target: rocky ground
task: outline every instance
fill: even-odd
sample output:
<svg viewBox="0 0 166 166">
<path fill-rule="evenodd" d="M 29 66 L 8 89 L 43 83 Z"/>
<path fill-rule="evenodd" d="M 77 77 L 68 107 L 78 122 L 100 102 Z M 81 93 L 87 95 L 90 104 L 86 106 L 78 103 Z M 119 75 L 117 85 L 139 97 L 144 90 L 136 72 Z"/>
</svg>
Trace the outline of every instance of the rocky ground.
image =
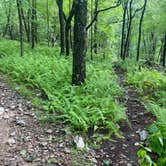
<svg viewBox="0 0 166 166">
<path fill-rule="evenodd" d="M 145 127 L 152 122 L 153 118 L 149 113 L 147 113 L 144 107 L 139 100 L 138 93 L 130 87 L 125 87 L 125 93 L 122 98 L 126 97 L 126 102 L 127 114 L 130 124 L 122 123 L 120 125 L 121 132 L 125 139 L 121 139 L 114 137 L 110 140 L 104 141 L 99 144 L 99 148 L 86 148 L 84 137 L 74 136 L 67 128 L 62 126 L 63 125 L 55 126 L 48 124 L 41 124 L 37 119 L 35 115 L 35 111 L 32 107 L 31 102 L 26 100 L 14 91 L 3 81 L 2 77 L 0 77 L 0 166 L 71 166 L 81 166 L 96 165 L 100 166 L 104 165 L 119 166 L 138 166 L 138 159 L 136 153 L 139 147 L 136 145 L 141 141 L 145 141 L 147 133 Z M 124 81 L 123 74 L 117 71 L 120 81 L 120 83 L 123 87 Z M 81 151 L 77 149 L 84 147 L 85 150 Z"/>
</svg>

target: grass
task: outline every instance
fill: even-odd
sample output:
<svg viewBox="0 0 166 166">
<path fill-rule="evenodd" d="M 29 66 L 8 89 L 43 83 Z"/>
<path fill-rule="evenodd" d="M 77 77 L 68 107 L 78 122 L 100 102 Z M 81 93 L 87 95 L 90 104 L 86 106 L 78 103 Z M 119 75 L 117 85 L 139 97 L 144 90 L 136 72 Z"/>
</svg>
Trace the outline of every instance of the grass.
<svg viewBox="0 0 166 166">
<path fill-rule="evenodd" d="M 71 58 L 67 59 L 59 56 L 59 48 L 49 48 L 42 46 L 43 47 L 38 46 L 34 51 L 30 50 L 29 46 L 25 44 L 25 53 L 24 57 L 19 57 L 18 43 L 16 42 L 2 40 L 0 43 L 0 52 L 4 52 L 8 55 L 0 59 L 0 71 L 11 78 L 14 83 L 17 84 L 17 88 L 24 87 L 28 89 L 41 91 L 40 92 L 45 99 L 41 103 L 44 109 L 44 114 L 42 113 L 40 117 L 40 121 L 48 121 L 56 123 L 59 122 L 67 124 L 76 131 L 83 132 L 87 132 L 89 128 L 93 129 L 94 131 L 104 129 L 109 129 L 110 133 L 118 134 L 117 123 L 126 118 L 123 106 L 120 105 L 115 99 L 123 93 L 117 82 L 117 78 L 114 73 L 111 64 L 105 61 L 103 63 L 99 62 L 87 62 L 87 79 L 85 84 L 80 87 L 71 86 L 71 76 L 72 60 Z M 8 49 L 9 44 L 11 48 Z"/>
</svg>

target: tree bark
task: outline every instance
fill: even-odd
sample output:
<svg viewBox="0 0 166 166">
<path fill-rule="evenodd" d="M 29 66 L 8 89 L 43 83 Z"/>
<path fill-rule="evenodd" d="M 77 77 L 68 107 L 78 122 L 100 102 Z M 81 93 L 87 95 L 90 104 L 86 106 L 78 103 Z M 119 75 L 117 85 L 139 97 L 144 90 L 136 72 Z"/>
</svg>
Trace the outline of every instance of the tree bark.
<svg viewBox="0 0 166 166">
<path fill-rule="evenodd" d="M 46 2 L 46 7 L 47 21 L 47 41 L 49 47 L 50 44 L 50 30 L 49 17 L 49 5 L 48 0 Z"/>
<path fill-rule="evenodd" d="M 122 29 L 121 42 L 121 57 L 124 61 L 125 60 L 124 49 L 124 41 L 126 36 L 125 33 L 126 19 L 127 10 L 128 4 L 128 0 L 127 0 L 124 2 L 123 17 Z"/>
<path fill-rule="evenodd" d="M 59 11 L 59 15 L 60 29 L 60 40 L 61 54 L 64 54 L 65 52 L 65 23 L 63 9 L 63 0 L 56 0 L 58 7 Z"/>
<path fill-rule="evenodd" d="M 86 64 L 85 60 L 86 50 L 86 42 L 87 34 L 86 30 L 87 18 L 87 0 L 75 0 L 76 4 L 75 18 L 74 23 L 74 42 L 73 59 L 73 67 L 72 80 L 72 84 L 75 85 L 80 85 L 85 82 L 86 74 Z"/>
<path fill-rule="evenodd" d="M 147 2 L 147 0 L 145 0 L 144 3 L 143 9 L 140 20 L 139 27 L 139 33 L 138 40 L 137 51 L 137 55 L 136 60 L 139 61 L 140 53 L 140 46 L 141 42 L 142 30 L 142 25 L 143 21 L 146 8 Z"/>
<path fill-rule="evenodd" d="M 18 15 L 19 19 L 19 25 L 20 39 L 20 55 L 23 56 L 24 49 L 23 44 L 23 29 L 22 16 L 21 9 L 22 5 L 22 1 L 20 0 L 15 1 L 17 2 Z"/>
</svg>

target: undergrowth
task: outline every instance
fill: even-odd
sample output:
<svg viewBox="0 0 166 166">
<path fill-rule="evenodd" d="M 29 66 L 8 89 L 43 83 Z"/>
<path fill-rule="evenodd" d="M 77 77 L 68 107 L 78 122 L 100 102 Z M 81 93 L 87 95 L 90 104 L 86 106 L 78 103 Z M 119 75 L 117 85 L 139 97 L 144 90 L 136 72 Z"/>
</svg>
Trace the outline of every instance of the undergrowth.
<svg viewBox="0 0 166 166">
<path fill-rule="evenodd" d="M 17 52 L 18 44 L 17 42 L 10 42 L 11 49 L 7 53 L 8 49 L 9 41 L 7 42 L 1 41 L 0 46 L 1 44 L 0 50 L 2 48 L 6 51 L 8 56 L 1 58 L 0 63 L 0 71 L 8 75 L 12 78 L 13 82 L 18 84 L 18 86 L 24 85 L 27 88 L 32 90 L 35 89 L 40 90 L 41 96 L 45 98 L 42 102 L 44 113 L 41 114 L 40 119 L 42 121 L 48 121 L 56 123 L 58 122 L 68 124 L 76 131 L 87 132 L 89 128 L 93 129 L 94 131 L 104 129 L 109 129 L 110 132 L 118 135 L 118 129 L 116 124 L 121 120 L 126 118 L 125 116 L 124 109 L 116 100 L 122 93 L 121 89 L 117 83 L 117 78 L 113 72 L 111 64 L 107 62 L 102 63 L 100 62 L 87 62 L 87 79 L 85 84 L 80 87 L 75 86 L 71 86 L 71 74 L 72 62 L 71 58 L 66 59 L 59 56 L 59 52 L 57 48 L 41 48 L 39 45 L 34 51 L 25 51 L 25 57 L 20 57 Z"/>
<path fill-rule="evenodd" d="M 147 154 L 150 152 L 152 152 L 158 155 L 158 159 L 157 164 L 159 166 L 165 166 L 166 164 L 166 78 L 165 73 L 160 72 L 154 69 L 150 69 L 145 66 L 141 65 L 141 63 L 137 64 L 132 60 L 128 60 L 125 62 L 120 62 L 119 61 L 118 66 L 122 68 L 122 70 L 126 72 L 127 78 L 127 83 L 135 87 L 138 91 L 148 111 L 150 111 L 154 114 L 156 118 L 156 122 L 153 123 L 149 128 L 149 135 L 148 140 L 146 144 L 147 147 L 143 150 L 139 151 L 138 153 L 143 159 L 143 163 L 140 164 L 145 165 L 148 163 L 153 163 L 149 158 Z"/>
</svg>

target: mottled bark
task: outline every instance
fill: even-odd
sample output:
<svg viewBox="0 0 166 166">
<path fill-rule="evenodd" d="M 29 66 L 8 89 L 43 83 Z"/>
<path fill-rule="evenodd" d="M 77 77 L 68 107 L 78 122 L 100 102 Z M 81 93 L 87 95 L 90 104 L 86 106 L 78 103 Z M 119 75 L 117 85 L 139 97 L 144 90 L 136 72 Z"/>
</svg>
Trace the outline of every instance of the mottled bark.
<svg viewBox="0 0 166 166">
<path fill-rule="evenodd" d="M 63 0 L 56 0 L 58 7 L 59 11 L 59 15 L 60 29 L 60 40 L 61 54 L 64 54 L 65 52 L 65 23 L 63 9 Z"/>
<path fill-rule="evenodd" d="M 76 4 L 76 8 L 74 24 L 74 42 L 73 59 L 73 67 L 72 80 L 72 84 L 75 85 L 80 85 L 85 82 L 86 74 L 86 64 L 85 60 L 86 50 L 86 42 L 87 34 L 86 30 L 87 18 L 87 0 L 75 0 Z"/>
<path fill-rule="evenodd" d="M 143 21 L 146 8 L 147 2 L 147 0 L 145 0 L 144 3 L 143 10 L 141 16 L 139 25 L 139 29 L 138 42 L 137 51 L 137 55 L 136 60 L 139 61 L 140 53 L 140 48 L 142 33 L 142 25 Z"/>
<path fill-rule="evenodd" d="M 20 0 L 18 0 L 16 1 L 17 5 L 18 14 L 19 22 L 19 26 L 20 40 L 20 55 L 23 56 L 24 49 L 23 44 L 23 30 L 22 15 L 21 11 L 22 5 L 22 1 Z"/>
</svg>

